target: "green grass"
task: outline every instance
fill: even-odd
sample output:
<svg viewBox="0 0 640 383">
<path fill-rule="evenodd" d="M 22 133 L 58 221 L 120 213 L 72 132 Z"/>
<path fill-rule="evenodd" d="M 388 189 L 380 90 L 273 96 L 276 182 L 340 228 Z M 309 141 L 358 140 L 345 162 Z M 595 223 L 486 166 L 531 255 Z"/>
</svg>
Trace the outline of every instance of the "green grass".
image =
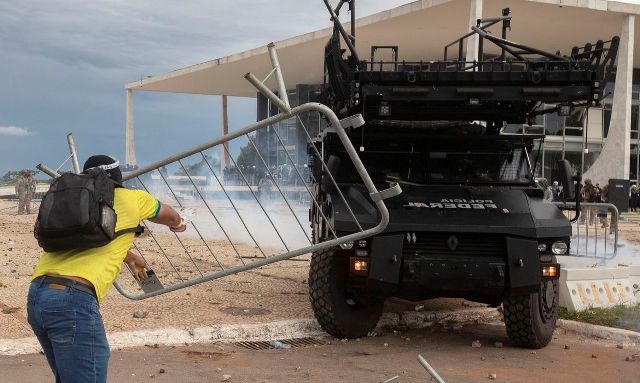
<svg viewBox="0 0 640 383">
<path fill-rule="evenodd" d="M 559 314 L 559 318 L 564 319 L 571 320 L 593 324 L 630 330 L 640 332 L 640 305 L 632 306 L 627 306 L 620 305 L 609 308 L 590 308 L 582 311 L 570 312 L 565 308 L 560 308 Z"/>
</svg>

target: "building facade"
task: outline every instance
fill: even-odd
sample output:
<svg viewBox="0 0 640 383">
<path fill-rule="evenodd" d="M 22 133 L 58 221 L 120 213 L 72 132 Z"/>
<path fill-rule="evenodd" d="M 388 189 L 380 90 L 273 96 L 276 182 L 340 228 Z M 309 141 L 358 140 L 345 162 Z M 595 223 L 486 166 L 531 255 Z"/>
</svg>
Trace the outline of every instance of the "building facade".
<svg viewBox="0 0 640 383">
<path fill-rule="evenodd" d="M 635 43 L 636 27 L 636 15 L 640 15 L 640 5 L 618 0 L 418 0 L 393 9 L 357 19 L 357 49 L 361 57 L 368 57 L 371 45 L 400 45 L 399 59 L 408 61 L 443 60 L 442 47 L 467 32 L 477 19 L 501 14 L 502 8 L 509 7 L 513 15 L 513 27 L 507 38 L 551 52 L 561 49 L 566 53 L 572 47 L 618 35 L 620 40 L 614 80 L 604 86 L 606 96 L 601 106 L 575 110 L 567 117 L 550 114 L 539 118 L 533 126 L 507 126 L 507 130 L 537 133 L 544 131 L 548 136 L 539 146 L 537 176 L 557 181 L 556 161 L 565 158 L 586 176 L 603 185 L 609 178 L 628 179 L 636 185 L 640 180 L 639 151 L 640 143 L 640 68 L 640 50 Z M 241 77 L 248 72 L 259 74 L 269 70 L 266 46 L 206 62 L 127 84 L 126 164 L 136 165 L 132 104 L 134 91 L 151 91 L 246 97 L 256 97 L 256 90 Z M 292 106 L 309 101 L 323 79 L 323 58 L 324 46 L 332 32 L 330 27 L 275 42 Z M 256 138 L 260 147 L 264 148 L 266 165 L 278 167 L 292 161 L 298 165 L 306 163 L 306 144 L 308 137 L 302 126 L 308 127 L 311 136 L 322 122 L 315 116 L 305 116 L 298 120 L 289 120 L 257 132 Z M 275 114 L 278 110 L 261 96 L 257 96 L 257 120 Z M 472 39 L 465 47 L 465 56 L 469 61 L 478 57 L 477 42 Z M 268 134 L 276 130 L 278 135 Z"/>
</svg>

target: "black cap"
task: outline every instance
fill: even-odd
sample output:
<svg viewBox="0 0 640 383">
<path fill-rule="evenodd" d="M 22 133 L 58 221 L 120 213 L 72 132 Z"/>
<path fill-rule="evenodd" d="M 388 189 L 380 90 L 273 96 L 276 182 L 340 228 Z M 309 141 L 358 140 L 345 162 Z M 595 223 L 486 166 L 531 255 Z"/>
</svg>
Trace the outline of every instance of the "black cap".
<svg viewBox="0 0 640 383">
<path fill-rule="evenodd" d="M 95 155 L 88 158 L 84 164 L 83 171 L 87 171 L 88 169 L 100 167 L 100 168 L 104 169 L 109 176 L 116 184 L 121 185 L 122 183 L 122 174 L 120 169 L 118 160 L 110 156 L 106 155 Z"/>
</svg>

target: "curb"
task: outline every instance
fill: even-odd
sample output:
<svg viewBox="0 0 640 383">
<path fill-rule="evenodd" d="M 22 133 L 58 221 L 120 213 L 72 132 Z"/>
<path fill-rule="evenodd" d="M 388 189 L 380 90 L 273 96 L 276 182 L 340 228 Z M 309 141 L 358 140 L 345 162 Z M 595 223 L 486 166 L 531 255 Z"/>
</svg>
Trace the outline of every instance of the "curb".
<svg viewBox="0 0 640 383">
<path fill-rule="evenodd" d="M 557 323 L 557 327 L 584 335 L 612 341 L 625 345 L 640 345 L 640 333 L 634 331 L 608 327 L 563 319 L 558 319 Z"/>
<path fill-rule="evenodd" d="M 183 329 L 172 328 L 117 332 L 108 334 L 108 338 L 111 349 L 120 349 L 159 344 L 161 345 L 227 343 L 242 341 L 271 341 L 281 339 L 328 336 L 321 328 L 315 319 L 298 319 L 266 323 L 230 325 L 221 325 Z M 480 323 L 488 323 L 497 321 L 502 315 L 494 308 L 471 309 L 438 311 L 410 311 L 398 313 L 389 312 L 383 314 L 378 325 L 377 329 L 399 328 L 416 329 L 429 327 L 442 323 L 455 323 L 459 324 Z M 36 337 L 16 339 L 0 339 L 0 356 L 14 356 L 18 355 L 40 353 L 41 349 Z"/>
</svg>

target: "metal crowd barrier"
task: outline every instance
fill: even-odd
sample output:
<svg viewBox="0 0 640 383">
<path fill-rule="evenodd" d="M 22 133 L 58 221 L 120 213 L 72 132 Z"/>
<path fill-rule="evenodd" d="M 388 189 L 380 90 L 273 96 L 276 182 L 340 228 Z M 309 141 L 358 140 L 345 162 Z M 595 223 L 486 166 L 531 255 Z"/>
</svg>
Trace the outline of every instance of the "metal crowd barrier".
<svg viewBox="0 0 640 383">
<path fill-rule="evenodd" d="M 146 190 L 165 204 L 196 213 L 188 223 L 188 231 L 178 234 L 171 232 L 164 226 L 145 221 L 146 234 L 134 240 L 133 250 L 142 256 L 154 271 L 158 279 L 146 284 L 142 294 L 130 270 L 131 278 L 120 276 L 114 285 L 121 294 L 129 299 L 140 300 L 296 257 L 376 235 L 385 229 L 389 220 L 388 211 L 383 201 L 401 193 L 401 188 L 396 184 L 382 192 L 377 190 L 344 129 L 357 129 L 365 123 L 360 114 L 340 121 L 330 108 L 318 103 L 308 103 L 295 107 L 290 107 L 274 44 L 268 44 L 272 70 L 262 82 L 250 73 L 244 77 L 279 109 L 280 113 L 214 140 L 207 142 L 124 175 L 123 180 L 128 188 Z M 320 151 L 312 145 L 316 160 L 321 162 L 324 176 L 329 178 L 359 231 L 352 234 L 340 236 L 334 229 L 330 218 L 326 216 L 312 189 L 306 166 L 295 161 L 275 123 L 296 117 L 309 141 L 314 137 L 299 116 L 304 113 L 318 113 L 337 134 L 366 188 L 377 211 L 379 220 L 375 226 L 363 227 L 339 188 Z M 256 142 L 256 130 L 265 129 L 268 141 L 277 143 L 276 156 L 283 154 L 288 166 L 292 166 L 288 185 L 284 185 L 267 159 L 271 152 Z M 254 153 L 258 168 L 264 171 L 265 186 L 255 185 L 255 174 L 248 175 L 246 166 L 238 164 L 241 154 L 235 160 L 230 149 L 241 144 Z M 308 209 L 312 203 L 318 211 L 325 226 L 332 239 L 315 244 L 308 226 Z M 237 177 L 230 183 L 225 182 L 224 171 L 216 171 L 217 162 L 222 155 L 229 159 Z M 54 178 L 61 175 L 58 171 L 39 163 L 38 169 Z M 273 75 L 276 82 L 279 97 L 263 83 Z M 75 146 L 70 142 L 75 171 L 79 172 L 75 155 Z M 306 193 L 308 198 L 300 198 L 300 193 Z"/>
<path fill-rule="evenodd" d="M 270 44 L 268 48 L 273 69 L 262 82 L 249 72 L 245 78 L 280 110 L 278 114 L 125 175 L 124 180 L 128 187 L 146 190 L 164 203 L 181 208 L 195 209 L 198 213 L 190 223 L 187 232 L 179 234 L 171 233 L 164 227 L 145 221 L 149 234 L 134 241 L 134 249 L 151 265 L 162 284 L 161 288 L 141 294 L 132 277 L 124 282 L 121 277 L 114 287 L 125 297 L 135 300 L 147 298 L 260 267 L 375 235 L 383 231 L 388 224 L 389 216 L 383 200 L 402 192 L 398 185 L 380 192 L 375 187 L 344 129 L 356 129 L 365 123 L 360 114 L 340 121 L 331 109 L 319 103 L 307 103 L 293 108 L 289 106 L 287 94 L 274 45 Z M 365 185 L 378 212 L 379 220 L 377 226 L 364 228 L 342 194 L 321 153 L 314 147 L 316 157 L 322 160 L 323 174 L 329 178 L 346 206 L 351 218 L 360 229 L 357 233 L 342 236 L 334 230 L 331 220 L 324 213 L 312 190 L 304 165 L 296 163 L 275 124 L 291 118 L 297 118 L 308 139 L 312 140 L 312 135 L 299 116 L 304 113 L 319 113 L 336 132 Z M 248 179 L 229 148 L 236 147 L 238 140 L 255 153 L 258 168 L 263 170 L 267 185 L 265 196 Z M 271 152 L 257 143 L 255 131 L 264 128 L 271 146 L 278 144 L 277 155 L 285 159 L 297 181 L 295 190 L 289 185 L 283 185 L 267 159 Z M 333 239 L 315 245 L 309 229 L 308 210 L 311 204 L 316 206 Z M 226 185 L 224 177 L 214 164 L 217 155 L 226 155 L 242 181 L 240 185 Z M 263 83 L 273 74 L 275 78 L 279 97 Z M 302 191 L 308 194 L 307 203 L 292 197 L 291 190 L 298 194 Z"/>
<path fill-rule="evenodd" d="M 608 203 L 600 203 L 580 202 L 581 212 L 578 220 L 572 223 L 572 232 L 570 252 L 569 255 L 583 257 L 591 257 L 596 259 L 607 260 L 613 259 L 617 254 L 618 242 L 618 230 L 619 212 L 615 205 Z M 575 202 L 553 202 L 560 207 L 571 207 L 575 208 Z"/>
</svg>

